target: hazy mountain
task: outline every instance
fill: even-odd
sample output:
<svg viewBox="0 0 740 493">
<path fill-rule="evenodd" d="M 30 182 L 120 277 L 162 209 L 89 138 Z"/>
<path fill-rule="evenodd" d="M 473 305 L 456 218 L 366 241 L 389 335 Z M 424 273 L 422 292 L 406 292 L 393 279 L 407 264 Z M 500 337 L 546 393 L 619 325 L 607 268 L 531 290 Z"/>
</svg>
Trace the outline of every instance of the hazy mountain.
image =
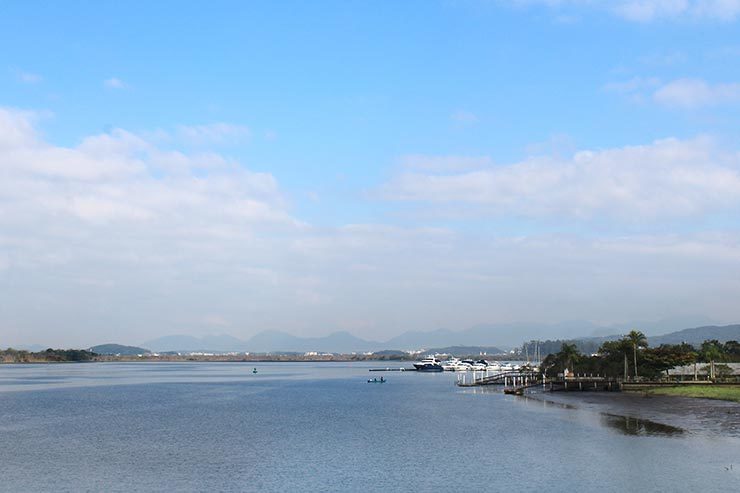
<svg viewBox="0 0 740 493">
<path fill-rule="evenodd" d="M 506 352 L 494 346 L 450 346 L 448 347 L 432 348 L 427 351 L 431 353 L 450 354 L 457 356 L 476 356 L 484 354 L 485 355 L 493 355 L 505 353 Z"/>
<path fill-rule="evenodd" d="M 716 325 L 715 321 L 705 316 L 699 315 L 690 315 L 686 316 L 679 316 L 661 319 L 656 321 L 631 321 L 618 324 L 614 324 L 605 329 L 611 332 L 602 331 L 600 334 L 592 333 L 594 335 L 607 336 L 615 334 L 624 334 L 634 329 L 639 330 L 644 333 L 649 335 L 666 334 L 682 330 L 688 327 L 700 327 Z"/>
<path fill-rule="evenodd" d="M 663 344 L 678 344 L 685 342 L 697 346 L 706 340 L 716 339 L 721 342 L 725 342 L 729 340 L 736 340 L 740 341 L 740 325 L 717 326 L 705 326 L 685 329 L 671 332 L 660 335 L 651 335 L 637 325 L 634 327 L 646 334 L 649 345 L 653 347 Z M 582 341 L 599 344 L 608 341 L 619 339 L 630 331 L 626 329 L 618 333 L 606 336 L 576 338 L 575 341 Z"/>
<path fill-rule="evenodd" d="M 740 324 L 735 325 L 719 326 L 706 326 L 686 329 L 659 336 L 649 337 L 648 341 L 651 346 L 657 346 L 661 344 L 678 344 L 685 342 L 695 345 L 700 345 L 703 341 L 714 339 L 724 342 L 731 340 L 740 341 Z"/>
<path fill-rule="evenodd" d="M 433 348 L 457 346 L 493 346 L 504 349 L 520 346 L 523 341 L 531 339 L 549 339 L 563 338 L 563 334 L 580 334 L 592 332 L 597 326 L 592 323 L 583 321 L 568 321 L 553 324 L 527 323 L 480 325 L 460 331 L 454 331 L 447 329 L 439 329 L 427 332 L 417 331 L 406 332 L 383 343 L 386 348 L 416 349 L 423 348 Z"/>
<path fill-rule="evenodd" d="M 14 349 L 23 350 L 31 352 L 39 352 L 44 350 L 48 348 L 48 346 L 44 346 L 39 344 L 32 344 L 28 345 L 19 345 L 14 347 Z"/>
<path fill-rule="evenodd" d="M 428 348 L 434 346 L 445 346 L 455 344 L 460 338 L 461 333 L 446 329 L 438 329 L 429 332 L 417 331 L 409 331 L 391 339 L 382 344 L 383 349 L 415 350 L 421 348 Z"/>
<path fill-rule="evenodd" d="M 100 355 L 134 355 L 150 353 L 151 351 L 147 349 L 139 347 L 116 344 L 103 344 L 94 346 L 88 349 L 90 351 Z"/>
<path fill-rule="evenodd" d="M 245 341 L 228 335 L 197 337 L 177 335 L 162 337 L 141 344 L 155 351 L 164 351 L 265 352 L 305 352 L 309 351 L 343 353 L 391 350 L 410 350 L 459 347 L 473 347 L 489 353 L 504 351 L 516 347 L 529 340 L 583 340 L 595 343 L 617 339 L 634 327 L 647 334 L 651 345 L 685 341 L 698 344 L 706 339 L 740 340 L 740 325 L 722 327 L 706 326 L 654 335 L 658 331 L 646 328 L 669 326 L 680 322 L 667 320 L 653 323 L 620 324 L 620 328 L 601 326 L 585 321 L 572 321 L 549 324 L 523 323 L 513 324 L 483 325 L 460 331 L 438 329 L 426 332 L 420 331 L 409 331 L 384 342 L 369 341 L 355 336 L 347 332 L 337 332 L 321 337 L 301 337 L 278 331 L 263 331 Z M 578 334 L 606 333 L 611 335 L 579 337 L 571 335 Z"/>
<path fill-rule="evenodd" d="M 352 335 L 347 332 L 337 332 L 321 337 L 305 338 L 278 331 L 265 331 L 257 334 L 247 341 L 226 335 L 197 337 L 180 335 L 167 336 L 148 341 L 142 344 L 156 351 L 172 351 L 189 352 L 193 351 L 218 352 L 305 352 L 309 351 L 328 352 L 362 352 L 380 348 L 384 345 L 374 342 L 370 342 Z"/>
<path fill-rule="evenodd" d="M 142 345 L 158 352 L 167 351 L 179 351 L 183 352 L 200 351 L 227 352 L 244 351 L 248 351 L 246 342 L 230 335 L 212 335 L 201 337 L 197 337 L 182 335 L 170 335 L 144 342 Z"/>
<path fill-rule="evenodd" d="M 250 352 L 269 352 L 292 351 L 305 352 L 310 351 L 343 353 L 371 351 L 377 349 L 382 349 L 384 345 L 359 338 L 347 332 L 342 331 L 333 333 L 326 336 L 306 338 L 294 336 L 287 333 L 276 331 L 264 331 L 250 338 L 246 343 Z"/>
</svg>

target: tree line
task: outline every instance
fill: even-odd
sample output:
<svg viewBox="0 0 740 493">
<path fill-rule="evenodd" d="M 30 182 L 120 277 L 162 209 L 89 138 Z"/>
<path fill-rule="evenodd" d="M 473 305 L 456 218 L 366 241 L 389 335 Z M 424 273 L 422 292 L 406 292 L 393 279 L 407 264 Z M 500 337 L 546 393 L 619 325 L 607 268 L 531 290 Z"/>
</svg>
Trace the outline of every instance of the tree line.
<svg viewBox="0 0 740 493">
<path fill-rule="evenodd" d="M 729 367 L 723 363 L 732 362 L 740 362 L 740 344 L 736 341 L 720 342 L 716 340 L 706 340 L 697 348 L 687 343 L 677 344 L 664 344 L 651 348 L 644 334 L 637 330 L 633 330 L 619 340 L 603 342 L 594 355 L 583 354 L 574 343 L 563 342 L 556 353 L 549 354 L 542 362 L 540 366 L 548 376 L 554 376 L 567 370 L 572 373 L 596 374 L 611 377 L 620 377 L 626 380 L 633 379 L 638 380 L 642 378 L 655 379 L 669 376 L 668 371 L 674 367 L 694 365 L 694 374 L 698 374 L 698 363 L 707 364 L 706 370 L 710 379 L 714 380 L 732 373 Z"/>
<path fill-rule="evenodd" d="M 44 351 L 34 352 L 9 348 L 4 350 L 0 350 L 0 362 L 9 363 L 48 362 L 69 362 L 92 361 L 97 355 L 94 353 L 86 350 L 78 349 L 55 349 L 49 348 Z"/>
</svg>

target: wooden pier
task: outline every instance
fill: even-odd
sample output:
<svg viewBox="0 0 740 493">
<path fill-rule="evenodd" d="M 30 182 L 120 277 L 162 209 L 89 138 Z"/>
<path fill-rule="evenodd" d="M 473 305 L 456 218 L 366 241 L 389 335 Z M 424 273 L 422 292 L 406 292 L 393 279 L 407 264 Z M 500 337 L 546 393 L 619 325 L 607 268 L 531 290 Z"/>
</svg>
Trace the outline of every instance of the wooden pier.
<svg viewBox="0 0 740 493">
<path fill-rule="evenodd" d="M 555 379 L 550 379 L 544 384 L 548 391 L 621 391 L 621 383 L 616 379 L 602 376 L 586 375 L 577 375 L 564 378 L 560 377 Z"/>
<path fill-rule="evenodd" d="M 615 379 L 596 375 L 573 375 L 566 377 L 547 378 L 544 374 L 532 371 L 509 371 L 495 374 L 482 376 L 476 375 L 458 375 L 457 385 L 463 387 L 473 387 L 489 385 L 502 385 L 506 393 L 522 395 L 526 389 L 540 387 L 545 391 L 619 391 L 622 383 Z"/>
<path fill-rule="evenodd" d="M 526 371 L 513 370 L 489 374 L 480 375 L 481 372 L 462 373 L 458 374 L 457 385 L 463 387 L 468 387 L 488 385 L 499 385 L 516 387 L 523 386 L 538 385 L 542 383 L 543 375 L 533 371 Z"/>
</svg>

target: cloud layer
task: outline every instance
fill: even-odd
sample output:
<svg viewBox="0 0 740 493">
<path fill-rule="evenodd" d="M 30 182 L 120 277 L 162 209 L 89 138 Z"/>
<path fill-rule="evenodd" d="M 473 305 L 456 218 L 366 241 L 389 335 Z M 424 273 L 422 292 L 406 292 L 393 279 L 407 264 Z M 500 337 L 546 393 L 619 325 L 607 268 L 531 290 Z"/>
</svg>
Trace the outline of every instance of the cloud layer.
<svg viewBox="0 0 740 493">
<path fill-rule="evenodd" d="M 512 215 L 538 218 L 563 216 L 578 219 L 605 217 L 623 221 L 689 217 L 718 212 L 736 211 L 740 203 L 740 154 L 720 150 L 710 138 L 698 138 L 691 140 L 664 139 L 647 145 L 595 151 L 578 151 L 570 159 L 532 158 L 515 164 L 491 166 L 476 170 L 454 173 L 432 173 L 404 172 L 383 187 L 383 195 L 394 200 L 434 203 L 459 203 L 473 205 L 488 213 L 499 216 Z M 446 162 L 448 170 L 455 168 L 446 160 L 438 158 L 429 161 Z M 461 166 L 470 161 L 461 159 Z"/>
<path fill-rule="evenodd" d="M 725 21 L 734 21 L 740 14 L 740 0 L 514 0 L 514 4 L 544 4 L 551 8 L 576 7 L 586 7 L 602 9 L 630 21 L 643 22 L 678 19 Z"/>
<path fill-rule="evenodd" d="M 349 224 L 319 227 L 304 223 L 273 175 L 253 171 L 218 154 L 170 149 L 124 129 L 84 138 L 74 147 L 57 146 L 44 140 L 37 130 L 37 114 L 4 108 L 0 112 L 0 291 L 0 345 L 35 342 L 56 345 L 85 345 L 113 341 L 133 344 L 162 334 L 223 332 L 245 337 L 265 329 L 282 329 L 311 336 L 341 329 L 379 340 L 409 329 L 462 328 L 481 323 L 582 318 L 603 322 L 701 312 L 723 321 L 737 316 L 734 300 L 740 293 L 736 269 L 740 261 L 740 238 L 734 230 L 677 234 L 620 234 L 602 237 L 544 233 L 528 235 L 487 231 L 485 221 L 473 232 L 431 225 Z M 383 189 L 400 209 L 409 201 L 431 204 L 465 203 L 502 217 L 567 215 L 575 221 L 602 215 L 622 222 L 636 216 L 657 219 L 735 210 L 738 195 L 737 155 L 720 150 L 710 139 L 664 140 L 649 145 L 576 153 L 571 159 L 537 158 L 510 165 L 496 165 L 488 158 L 411 156 L 401 159 L 404 171 Z M 174 141 L 183 138 L 179 128 Z"/>
<path fill-rule="evenodd" d="M 620 94 L 637 103 L 652 101 L 666 108 L 684 110 L 694 110 L 702 108 L 740 104 L 740 83 L 712 83 L 699 78 L 683 78 L 664 82 L 656 77 L 634 77 L 624 81 L 607 83 L 604 87 L 604 91 Z"/>
</svg>

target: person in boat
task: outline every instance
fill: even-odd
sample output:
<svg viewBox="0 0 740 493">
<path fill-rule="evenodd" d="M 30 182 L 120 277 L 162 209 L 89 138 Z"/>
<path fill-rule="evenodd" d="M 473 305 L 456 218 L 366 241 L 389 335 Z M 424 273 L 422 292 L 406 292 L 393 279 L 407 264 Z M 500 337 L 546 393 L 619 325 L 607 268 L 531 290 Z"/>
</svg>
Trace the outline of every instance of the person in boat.
<svg viewBox="0 0 740 493">
<path fill-rule="evenodd" d="M 381 383 L 385 382 L 384 377 L 381 376 L 380 381 Z"/>
</svg>

